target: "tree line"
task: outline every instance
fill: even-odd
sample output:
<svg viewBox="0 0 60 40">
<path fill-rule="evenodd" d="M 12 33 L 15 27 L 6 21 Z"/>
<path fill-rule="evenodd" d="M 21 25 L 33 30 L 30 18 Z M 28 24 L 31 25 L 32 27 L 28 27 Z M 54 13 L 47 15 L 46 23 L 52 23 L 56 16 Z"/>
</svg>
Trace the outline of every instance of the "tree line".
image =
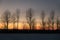
<svg viewBox="0 0 60 40">
<path fill-rule="evenodd" d="M 8 10 L 7 10 L 1 15 L 1 19 L 4 24 L 4 29 L 8 29 L 8 26 L 10 22 L 13 22 L 13 29 L 18 29 L 18 27 L 20 16 L 20 9 L 16 9 L 16 13 L 15 13 L 10 14 L 12 13 Z M 30 30 L 34 30 L 35 28 L 35 18 L 33 18 L 33 10 L 34 9 L 30 8 L 26 11 L 26 18 L 27 22 L 29 25 Z M 48 23 L 47 21 L 48 26 L 48 30 L 50 27 L 52 27 L 53 31 L 54 29 L 54 22 L 55 12 L 56 11 L 52 10 L 49 17 L 48 18 Z M 46 17 L 44 10 L 40 12 L 42 13 L 40 14 L 41 16 L 40 15 L 42 22 L 41 20 L 42 25 L 42 29 L 45 30 L 46 21 L 45 23 L 44 19 L 45 21 L 45 15 Z M 59 24 L 60 26 L 60 23 L 59 16 L 57 16 L 56 20 L 57 30 L 59 30 L 60 28 Z M 17 27 L 15 27 L 15 23 L 17 23 Z M 53 26 L 51 26 L 51 25 L 52 25 Z M 23 27 L 23 29 L 24 29 L 24 28 Z"/>
</svg>

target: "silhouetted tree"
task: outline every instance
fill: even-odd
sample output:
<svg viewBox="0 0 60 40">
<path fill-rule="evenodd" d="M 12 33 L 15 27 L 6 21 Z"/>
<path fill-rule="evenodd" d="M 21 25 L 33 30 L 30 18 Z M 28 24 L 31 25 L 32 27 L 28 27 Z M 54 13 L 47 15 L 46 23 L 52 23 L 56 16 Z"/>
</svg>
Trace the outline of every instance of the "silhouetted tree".
<svg viewBox="0 0 60 40">
<path fill-rule="evenodd" d="M 57 15 L 57 28 L 59 31 L 59 19 Z"/>
<path fill-rule="evenodd" d="M 32 17 L 33 12 L 31 8 L 29 8 L 26 15 L 27 22 L 29 25 L 31 30 L 32 28 L 32 22 L 33 18 L 32 20 L 33 15 Z"/>
<path fill-rule="evenodd" d="M 23 30 L 24 30 L 28 29 L 26 28 L 27 26 L 26 27 L 26 22 L 23 21 Z"/>
<path fill-rule="evenodd" d="M 15 25 L 16 21 L 16 13 L 13 13 L 11 17 L 11 19 L 13 23 L 13 29 L 16 29 Z"/>
<path fill-rule="evenodd" d="M 48 24 L 47 22 L 48 26 L 48 29 L 50 29 L 50 27 L 51 21 L 49 17 L 48 20 Z"/>
<path fill-rule="evenodd" d="M 5 29 L 9 29 L 8 28 L 10 17 L 10 12 L 11 11 L 7 10 L 3 13 L 2 18 L 2 20 L 5 24 Z"/>
<path fill-rule="evenodd" d="M 52 25 L 52 29 L 54 30 L 54 16 L 55 14 L 54 10 L 52 10 L 50 16 L 51 21 Z"/>
<path fill-rule="evenodd" d="M 41 16 L 42 22 L 42 26 L 44 30 L 45 28 L 45 22 L 44 21 L 45 15 L 44 11 L 42 11 Z"/>
<path fill-rule="evenodd" d="M 60 19 L 59 21 L 59 31 L 60 29 Z"/>
<path fill-rule="evenodd" d="M 36 18 L 32 19 L 32 25 L 31 23 L 32 27 L 33 31 L 35 28 L 35 19 Z"/>
<path fill-rule="evenodd" d="M 18 9 L 16 9 L 16 13 L 17 19 L 17 30 L 18 28 L 19 21 L 20 15 L 20 10 Z"/>
</svg>

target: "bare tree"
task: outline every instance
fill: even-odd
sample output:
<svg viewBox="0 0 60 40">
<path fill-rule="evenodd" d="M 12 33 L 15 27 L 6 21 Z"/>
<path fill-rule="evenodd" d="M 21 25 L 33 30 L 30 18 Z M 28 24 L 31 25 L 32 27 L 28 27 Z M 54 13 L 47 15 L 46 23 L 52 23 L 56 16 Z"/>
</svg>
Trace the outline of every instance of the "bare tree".
<svg viewBox="0 0 60 40">
<path fill-rule="evenodd" d="M 16 21 L 16 13 L 14 13 L 11 15 L 11 19 L 13 23 L 13 29 L 16 29 L 15 25 Z"/>
<path fill-rule="evenodd" d="M 54 30 L 54 16 L 55 14 L 54 10 L 52 10 L 50 16 L 51 21 L 52 25 L 52 29 Z"/>
<path fill-rule="evenodd" d="M 48 29 L 50 29 L 50 27 L 51 21 L 49 17 L 48 20 L 48 24 L 47 22 L 48 26 Z"/>
<path fill-rule="evenodd" d="M 33 31 L 35 28 L 35 19 L 36 18 L 32 19 L 32 25 L 31 23 L 32 27 Z"/>
<path fill-rule="evenodd" d="M 26 25 L 24 21 L 23 24 L 23 30 L 25 30 Z"/>
<path fill-rule="evenodd" d="M 60 29 L 60 19 L 59 21 L 59 31 Z"/>
<path fill-rule="evenodd" d="M 41 14 L 42 23 L 43 31 L 45 28 L 45 21 L 44 23 L 45 14 L 43 10 Z"/>
<path fill-rule="evenodd" d="M 18 28 L 19 21 L 20 15 L 20 10 L 18 9 L 16 10 L 17 22 L 17 30 Z"/>
<path fill-rule="evenodd" d="M 57 28 L 59 31 L 59 19 L 57 15 Z"/>
<path fill-rule="evenodd" d="M 28 23 L 30 27 L 30 31 L 32 28 L 32 19 L 33 21 L 32 17 L 33 18 L 32 14 L 33 14 L 32 8 L 29 8 L 26 15 L 27 23 Z"/>
<path fill-rule="evenodd" d="M 10 19 L 10 12 L 11 11 L 7 10 L 3 13 L 2 18 L 2 20 L 5 24 L 5 29 L 8 29 L 8 27 Z"/>
</svg>

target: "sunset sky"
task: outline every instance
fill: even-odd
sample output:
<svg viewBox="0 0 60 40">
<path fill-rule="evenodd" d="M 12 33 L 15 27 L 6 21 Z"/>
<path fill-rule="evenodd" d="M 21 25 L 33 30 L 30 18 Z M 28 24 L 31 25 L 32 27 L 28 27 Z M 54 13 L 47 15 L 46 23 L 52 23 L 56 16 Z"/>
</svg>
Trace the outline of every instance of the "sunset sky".
<svg viewBox="0 0 60 40">
<path fill-rule="evenodd" d="M 46 15 L 47 13 L 47 17 L 51 11 L 51 10 L 55 10 L 55 15 L 57 16 L 58 15 L 59 17 L 60 13 L 60 0 L 0 0 L 0 14 L 1 14 L 7 9 L 11 10 L 9 11 L 13 13 L 13 11 L 14 13 L 16 9 L 19 8 L 21 13 L 21 18 L 23 18 L 23 20 L 27 9 L 30 8 L 32 8 L 34 12 L 34 16 L 35 18 L 39 18 L 41 11 L 44 10 L 45 12 Z"/>
<path fill-rule="evenodd" d="M 0 0 L 0 17 L 4 12 L 4 11 L 8 9 L 11 13 L 15 13 L 17 8 L 20 9 L 20 20 L 21 20 L 25 21 L 26 11 L 28 8 L 32 8 L 33 10 L 34 15 L 33 16 L 38 20 L 39 19 L 41 15 L 40 15 L 42 10 L 46 11 L 45 12 L 46 17 L 49 16 L 49 15 L 52 9 L 53 10 L 55 11 L 55 16 L 59 16 L 60 18 L 60 0 Z"/>
</svg>

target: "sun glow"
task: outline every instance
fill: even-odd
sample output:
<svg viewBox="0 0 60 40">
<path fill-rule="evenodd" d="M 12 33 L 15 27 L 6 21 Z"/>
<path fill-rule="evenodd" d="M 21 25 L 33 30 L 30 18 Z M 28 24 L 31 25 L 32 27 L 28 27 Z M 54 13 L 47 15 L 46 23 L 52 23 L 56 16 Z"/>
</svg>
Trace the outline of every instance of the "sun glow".
<svg viewBox="0 0 60 40">
<path fill-rule="evenodd" d="M 17 24 L 16 22 L 14 27 L 13 23 L 9 23 L 8 28 L 9 29 L 14 29 L 15 28 L 20 30 L 27 29 L 25 30 L 30 29 L 30 27 L 28 23 L 22 24 L 24 23 L 18 23 L 18 27 L 17 28 Z M 37 30 L 42 30 L 43 26 L 42 28 L 42 24 L 38 23 L 36 23 L 35 28 Z M 45 30 L 49 30 L 48 29 L 52 30 L 52 25 L 50 23 L 50 28 L 48 24 L 45 25 Z M 0 23 L 0 29 L 4 29 L 4 24 L 2 23 Z M 57 30 L 57 26 L 55 22 L 53 29 L 54 27 L 54 30 Z"/>
<path fill-rule="evenodd" d="M 3 29 L 4 27 L 4 25 L 0 23 L 0 29 Z"/>
</svg>

